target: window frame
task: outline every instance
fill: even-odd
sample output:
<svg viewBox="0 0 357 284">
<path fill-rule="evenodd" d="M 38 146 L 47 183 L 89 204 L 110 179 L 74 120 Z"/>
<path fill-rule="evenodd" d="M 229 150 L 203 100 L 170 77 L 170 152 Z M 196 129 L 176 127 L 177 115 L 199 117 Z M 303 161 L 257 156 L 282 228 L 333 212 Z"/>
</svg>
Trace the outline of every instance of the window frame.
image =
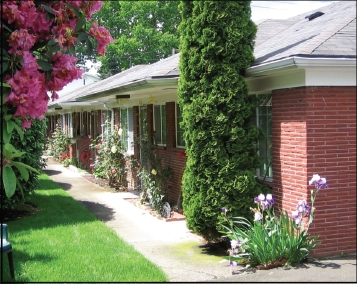
<svg viewBox="0 0 357 284">
<path fill-rule="evenodd" d="M 272 144 L 272 121 L 271 123 L 272 115 L 272 99 L 271 94 L 261 94 L 260 96 L 265 96 L 265 100 L 263 97 L 262 102 L 256 109 L 256 114 L 255 112 L 256 120 L 256 126 L 260 128 L 264 133 L 265 137 L 263 141 L 258 141 L 257 145 L 258 147 L 258 153 L 259 157 L 262 162 L 262 164 L 256 171 L 258 179 L 263 180 L 269 182 L 273 182 L 273 167 L 272 160 L 273 162 Z M 264 157 L 262 157 L 263 153 L 261 152 L 263 142 L 265 145 L 265 152 Z M 265 125 L 265 130 L 260 126 L 263 124 Z M 263 118 L 265 118 L 266 122 L 262 122 Z M 264 113 L 261 113 L 263 107 L 264 109 Z M 264 173 L 261 172 L 265 166 Z"/>
<path fill-rule="evenodd" d="M 182 122 L 182 116 L 181 111 L 179 107 L 179 105 L 176 101 L 175 106 L 175 134 L 176 144 L 176 148 L 186 149 L 186 144 L 183 137 L 184 134 L 184 130 L 180 127 L 179 123 Z M 178 140 L 179 142 L 179 134 L 180 135 L 182 135 L 182 139 L 180 139 L 181 140 L 184 142 L 184 145 L 179 145 Z M 180 115 L 178 117 L 178 111 L 180 111 Z"/>
<path fill-rule="evenodd" d="M 112 133 L 113 129 L 113 122 L 112 124 L 113 118 L 113 110 L 111 109 L 101 110 L 101 133 L 102 139 L 108 139 L 110 134 Z M 104 114 L 106 114 L 107 118 L 108 120 L 109 118 L 109 126 L 111 127 L 106 127 L 105 124 L 106 123 L 104 120 Z"/>
<path fill-rule="evenodd" d="M 120 116 L 119 121 L 119 128 L 123 129 L 122 130 L 122 134 L 121 138 L 122 144 L 124 148 L 125 152 L 128 152 L 131 147 L 129 147 L 129 135 L 128 131 L 129 127 L 128 120 L 128 112 L 129 114 L 128 108 L 124 107 L 125 108 L 119 108 L 119 112 Z M 123 123 L 124 121 L 125 125 L 123 127 Z M 125 119 L 122 118 L 126 117 L 125 118 Z"/>
<path fill-rule="evenodd" d="M 166 104 L 162 104 L 158 105 L 153 105 L 153 120 L 154 138 L 155 144 L 159 146 L 166 146 L 167 138 L 166 115 Z M 157 123 L 157 116 L 156 118 L 157 111 L 157 107 L 159 110 L 159 123 Z M 157 132 L 159 131 L 160 140 L 158 141 L 161 143 L 157 143 Z M 157 125 L 161 129 L 157 130 Z M 164 111 L 163 113 L 163 109 L 164 107 Z M 164 112 L 164 117 L 163 115 Z"/>
<path fill-rule="evenodd" d="M 85 129 L 84 120 L 84 114 L 81 110 L 81 112 L 79 112 L 79 136 L 84 136 L 84 127 Z"/>
</svg>

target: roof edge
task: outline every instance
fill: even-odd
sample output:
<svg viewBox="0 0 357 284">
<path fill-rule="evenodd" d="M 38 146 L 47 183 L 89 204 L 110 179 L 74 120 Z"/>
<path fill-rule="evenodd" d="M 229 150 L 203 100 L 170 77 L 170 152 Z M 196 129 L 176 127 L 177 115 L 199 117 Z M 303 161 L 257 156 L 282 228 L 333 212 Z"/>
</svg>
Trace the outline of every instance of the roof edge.
<svg viewBox="0 0 357 284">
<path fill-rule="evenodd" d="M 246 71 L 247 77 L 265 72 L 274 71 L 285 68 L 310 67 L 326 67 L 330 66 L 337 67 L 335 66 L 343 67 L 352 66 L 356 66 L 356 56 L 343 56 L 345 57 L 337 56 L 322 56 L 300 55 L 296 55 L 291 57 L 278 60 L 250 67 Z"/>
</svg>

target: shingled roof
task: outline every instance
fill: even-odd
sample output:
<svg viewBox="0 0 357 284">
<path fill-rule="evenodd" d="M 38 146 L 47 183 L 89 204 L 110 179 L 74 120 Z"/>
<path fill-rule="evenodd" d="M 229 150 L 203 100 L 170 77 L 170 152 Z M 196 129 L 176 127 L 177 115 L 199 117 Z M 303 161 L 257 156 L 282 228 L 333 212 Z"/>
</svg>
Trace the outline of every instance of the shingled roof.
<svg viewBox="0 0 357 284">
<path fill-rule="evenodd" d="M 356 1 L 339 1 L 323 7 L 288 19 L 276 20 L 265 20 L 258 23 L 258 29 L 255 44 L 254 55 L 256 59 L 252 66 L 257 66 L 263 64 L 268 64 L 282 59 L 296 56 L 313 57 L 339 57 L 356 58 Z M 101 81 L 82 87 L 72 92 L 49 104 L 53 106 L 59 103 L 64 102 L 79 101 L 85 97 L 104 92 L 112 89 L 129 87 L 149 79 L 175 77 L 179 77 L 179 54 L 176 54 L 152 64 L 146 65 L 138 65 Z M 317 12 L 322 12 L 322 15 L 311 20 L 307 17 Z"/>
<path fill-rule="evenodd" d="M 69 93 L 55 101 L 50 103 L 49 106 L 53 105 L 57 105 L 58 103 L 79 101 L 81 97 L 85 97 L 86 96 L 103 92 L 116 88 L 121 87 L 132 84 L 136 82 L 140 85 L 140 81 L 150 78 L 161 77 L 165 76 L 172 77 L 178 77 L 179 75 L 178 62 L 179 64 L 179 53 L 169 57 L 161 60 L 152 64 L 146 65 L 137 65 L 117 74 L 100 81 L 86 85 Z"/>
<path fill-rule="evenodd" d="M 266 20 L 259 23 L 256 39 L 254 54 L 256 59 L 253 65 L 258 65 L 294 56 L 323 57 L 356 57 L 356 1 L 340 1 L 306 13 L 284 20 Z M 322 15 L 311 20 L 307 16 L 321 11 Z"/>
</svg>

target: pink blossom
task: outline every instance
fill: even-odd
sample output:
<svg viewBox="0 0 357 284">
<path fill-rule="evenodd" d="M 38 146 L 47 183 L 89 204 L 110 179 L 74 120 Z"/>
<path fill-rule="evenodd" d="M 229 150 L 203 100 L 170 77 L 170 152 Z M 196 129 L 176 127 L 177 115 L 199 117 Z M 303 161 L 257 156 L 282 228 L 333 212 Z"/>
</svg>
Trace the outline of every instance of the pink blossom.
<svg viewBox="0 0 357 284">
<path fill-rule="evenodd" d="M 31 128 L 31 122 L 33 121 L 24 119 L 23 121 L 22 119 L 22 129 L 24 130 L 26 128 Z"/>
<path fill-rule="evenodd" d="M 80 79 L 84 71 L 79 69 L 75 65 L 77 58 L 73 56 L 66 54 L 62 54 L 57 52 L 52 59 L 52 64 L 53 66 L 51 74 L 51 79 L 47 81 L 48 90 L 53 91 L 60 91 L 66 85 L 75 79 Z"/>
<path fill-rule="evenodd" d="M 19 25 L 20 26 L 26 29 L 31 29 L 33 24 L 36 20 L 37 16 L 36 8 L 33 1 L 21 1 L 19 7 L 20 14 Z"/>
<path fill-rule="evenodd" d="M 24 68 L 28 71 L 35 71 L 40 68 L 39 67 L 36 59 L 30 52 L 26 51 L 23 54 L 23 68 Z"/>
<path fill-rule="evenodd" d="M 28 33 L 28 31 L 24 29 L 18 29 L 20 30 L 15 30 L 13 33 L 12 32 L 8 41 L 10 46 L 12 47 L 8 51 L 11 55 L 12 53 L 17 54 L 21 51 L 28 51 L 32 48 L 36 41 L 36 37 Z"/>
<path fill-rule="evenodd" d="M 8 37 L 8 51 L 11 57 L 20 56 L 24 61 L 12 66 L 15 68 L 2 75 L 6 82 L 12 87 L 5 101 L 17 108 L 14 115 L 22 118 L 22 127 L 27 128 L 31 126 L 31 119 L 37 118 L 42 119 L 46 111 L 49 97 L 46 93 L 50 92 L 52 99 L 58 98 L 57 92 L 74 79 L 79 79 L 84 71 L 75 66 L 77 58 L 73 56 L 59 52 L 49 56 L 52 69 L 48 71 L 41 70 L 35 57 L 31 52 L 40 50 L 33 50 L 35 46 L 45 46 L 44 51 L 45 53 L 48 40 L 52 39 L 59 43 L 60 50 L 66 50 L 69 46 L 73 46 L 77 39 L 72 35 L 78 20 L 74 10 L 66 5 L 72 4 L 84 13 L 88 20 L 92 15 L 102 7 L 102 1 L 45 1 L 46 5 L 52 9 L 56 15 L 55 19 L 48 18 L 47 11 L 41 6 L 41 2 L 9 0 L 1 2 L 2 14 L 2 21 L 1 26 L 2 32 L 4 23 L 13 31 Z M 93 23 L 90 33 L 98 42 L 98 53 L 104 56 L 106 44 L 114 41 L 106 29 Z"/>
<path fill-rule="evenodd" d="M 11 92 L 6 99 L 6 103 L 8 103 L 16 107 L 16 112 L 15 110 L 14 116 L 20 116 L 23 121 L 22 128 L 27 127 L 31 125 L 31 121 L 24 122 L 27 117 L 42 119 L 44 116 L 44 114 L 47 110 L 47 103 L 49 98 L 45 89 L 44 88 L 45 75 L 37 70 L 26 69 L 24 66 L 21 70 L 16 71 L 14 76 L 6 81 L 12 88 Z"/>
<path fill-rule="evenodd" d="M 35 16 L 35 20 L 32 25 L 33 34 L 34 32 L 37 36 L 37 39 L 40 40 L 48 40 L 51 31 L 51 27 L 53 23 L 53 20 L 51 19 L 47 19 L 46 14 L 44 13 L 38 13 Z"/>
<path fill-rule="evenodd" d="M 97 51 L 97 53 L 103 56 L 105 55 L 106 49 L 106 45 L 108 45 L 110 43 L 114 42 L 114 40 L 111 36 L 109 32 L 103 27 L 99 27 L 97 23 L 95 22 L 93 22 L 89 31 L 89 35 L 94 37 L 98 44 Z"/>
<path fill-rule="evenodd" d="M 22 22 L 21 18 L 23 17 L 21 11 L 20 13 L 19 8 L 17 4 L 17 1 L 13 0 L 14 1 L 4 1 L 2 4 L 2 19 L 8 20 L 6 21 L 8 22 L 6 23 L 11 24 L 17 21 L 21 23 Z"/>
</svg>

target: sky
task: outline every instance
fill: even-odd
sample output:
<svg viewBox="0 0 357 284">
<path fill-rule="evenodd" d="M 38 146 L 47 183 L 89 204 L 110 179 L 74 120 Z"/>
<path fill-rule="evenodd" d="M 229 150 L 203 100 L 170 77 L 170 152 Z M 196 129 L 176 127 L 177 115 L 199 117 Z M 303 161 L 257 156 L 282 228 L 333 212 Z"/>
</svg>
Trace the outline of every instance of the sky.
<svg viewBox="0 0 357 284">
<path fill-rule="evenodd" d="M 292 17 L 330 4 L 338 1 L 251 1 L 252 16 L 252 20 L 257 21 L 265 19 L 283 19 Z"/>
</svg>

